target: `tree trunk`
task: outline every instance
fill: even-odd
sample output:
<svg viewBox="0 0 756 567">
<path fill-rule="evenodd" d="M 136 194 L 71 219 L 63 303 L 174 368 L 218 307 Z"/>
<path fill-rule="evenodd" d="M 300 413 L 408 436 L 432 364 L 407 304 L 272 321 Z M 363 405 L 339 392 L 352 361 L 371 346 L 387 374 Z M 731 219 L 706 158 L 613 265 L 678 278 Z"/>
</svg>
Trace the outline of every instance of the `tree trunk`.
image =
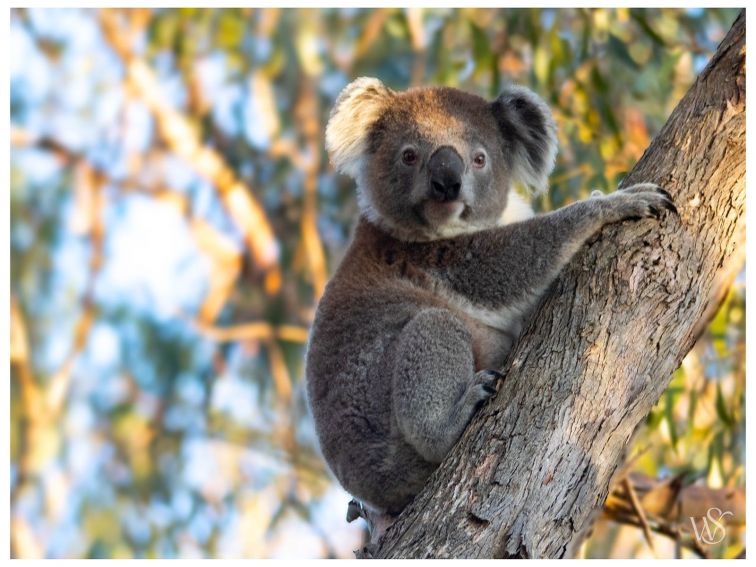
<svg viewBox="0 0 756 567">
<path fill-rule="evenodd" d="M 621 464 L 633 433 L 665 390 L 674 372 L 713 314 L 743 261 L 745 233 L 745 14 L 743 10 L 711 60 L 624 183 L 655 182 L 668 189 L 676 202 L 680 217 L 668 214 L 661 220 L 630 221 L 607 227 L 584 247 L 556 281 L 509 358 L 505 381 L 495 399 L 484 407 L 422 491 L 387 532 L 373 556 L 384 558 L 437 558 L 566 557 L 573 553 L 607 496 L 612 476 Z"/>
</svg>

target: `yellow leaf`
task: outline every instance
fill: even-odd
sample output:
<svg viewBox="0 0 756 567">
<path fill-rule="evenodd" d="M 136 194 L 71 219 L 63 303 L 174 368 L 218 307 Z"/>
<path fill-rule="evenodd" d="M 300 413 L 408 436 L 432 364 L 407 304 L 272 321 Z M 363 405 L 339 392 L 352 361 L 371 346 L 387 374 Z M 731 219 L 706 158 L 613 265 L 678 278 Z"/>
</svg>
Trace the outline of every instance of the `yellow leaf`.
<svg viewBox="0 0 756 567">
<path fill-rule="evenodd" d="M 191 225 L 191 231 L 198 246 L 207 256 L 211 262 L 209 288 L 198 315 L 201 322 L 213 322 L 225 304 L 234 287 L 242 266 L 242 259 L 241 254 L 237 247 L 231 240 L 205 221 L 201 219 L 194 219 Z"/>
<path fill-rule="evenodd" d="M 543 84 L 547 82 L 548 78 L 550 59 L 549 53 L 543 46 L 539 46 L 535 49 L 533 66 L 535 74 L 539 82 Z"/>
<path fill-rule="evenodd" d="M 298 57 L 304 71 L 307 75 L 314 76 L 321 75 L 323 68 L 323 64 L 318 49 L 319 38 L 315 29 L 311 26 L 304 26 L 296 38 L 296 46 Z"/>
<path fill-rule="evenodd" d="M 251 79 L 251 86 L 252 100 L 257 110 L 255 116 L 262 121 L 260 128 L 266 133 L 268 140 L 270 140 L 278 137 L 280 130 L 280 122 L 275 100 L 275 96 L 272 84 L 268 76 L 264 73 L 258 70 L 253 75 Z"/>
</svg>

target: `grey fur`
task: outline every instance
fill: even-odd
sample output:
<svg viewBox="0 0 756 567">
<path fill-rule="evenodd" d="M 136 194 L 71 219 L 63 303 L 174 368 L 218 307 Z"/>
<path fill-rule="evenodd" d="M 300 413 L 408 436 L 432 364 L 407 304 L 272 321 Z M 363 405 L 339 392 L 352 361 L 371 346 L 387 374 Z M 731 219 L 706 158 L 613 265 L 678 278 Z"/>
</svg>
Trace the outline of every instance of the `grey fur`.
<svg viewBox="0 0 756 567">
<path fill-rule="evenodd" d="M 658 217 L 663 209 L 675 210 L 668 194 L 653 184 L 642 184 L 605 196 L 596 196 L 553 212 L 503 226 L 499 224 L 513 181 L 542 186 L 553 166 L 557 135 L 548 107 L 534 94 L 521 87 L 510 87 L 491 104 L 480 97 L 449 88 L 424 88 L 394 93 L 375 80 L 361 79 L 345 89 L 329 123 L 329 145 L 338 149 L 338 167 L 356 177 L 362 211 L 352 242 L 318 307 L 307 354 L 306 373 L 308 397 L 324 457 L 342 485 L 370 510 L 396 515 L 419 491 L 430 474 L 455 443 L 479 406 L 495 392 L 499 367 L 519 333 L 524 319 L 565 265 L 585 241 L 605 225 L 633 218 Z M 451 146 L 464 162 L 458 203 L 439 203 L 429 198 L 428 160 L 441 146 Z M 349 124 L 348 137 L 350 155 L 339 140 L 342 124 Z M 359 130 L 364 138 L 355 138 L 354 123 L 369 117 Z M 485 166 L 474 166 L 481 154 L 485 154 Z M 365 113 L 366 104 L 380 105 Z"/>
</svg>

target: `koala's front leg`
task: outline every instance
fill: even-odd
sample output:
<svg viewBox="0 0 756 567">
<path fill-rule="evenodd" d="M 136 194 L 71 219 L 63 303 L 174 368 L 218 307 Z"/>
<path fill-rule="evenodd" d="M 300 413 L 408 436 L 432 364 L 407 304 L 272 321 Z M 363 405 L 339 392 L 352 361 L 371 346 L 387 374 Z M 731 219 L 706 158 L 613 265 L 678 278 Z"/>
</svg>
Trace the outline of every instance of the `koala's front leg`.
<svg viewBox="0 0 756 567">
<path fill-rule="evenodd" d="M 588 239 L 600 230 L 603 226 L 625 220 L 639 220 L 645 218 L 660 218 L 664 209 L 676 214 L 677 210 L 669 193 L 657 185 L 650 183 L 640 183 L 607 195 L 594 190 L 589 198 L 544 216 L 553 216 L 555 232 L 564 239 L 560 269 Z"/>
<path fill-rule="evenodd" d="M 556 246 L 562 249 L 562 257 L 565 263 L 584 243 L 589 238 L 600 230 L 603 226 L 625 220 L 649 218 L 660 218 L 664 209 L 677 213 L 675 206 L 670 195 L 663 189 L 657 185 L 649 183 L 640 183 L 607 195 L 594 190 L 589 199 L 575 203 L 542 217 L 548 221 L 555 235 L 562 240 L 562 246 Z"/>
<path fill-rule="evenodd" d="M 425 254 L 430 258 L 438 257 L 442 259 L 436 267 L 437 272 L 450 288 L 478 305 L 484 305 L 491 309 L 513 306 L 522 312 L 533 304 L 585 242 L 605 225 L 628 219 L 659 218 L 664 209 L 677 212 L 668 192 L 653 184 L 638 184 L 605 196 L 600 194 L 549 213 L 491 230 L 455 239 L 450 253 Z M 432 244 L 437 247 L 450 246 L 442 242 Z"/>
<path fill-rule="evenodd" d="M 398 427 L 404 439 L 429 463 L 439 463 L 455 443 L 479 406 L 496 392 L 496 384 L 502 375 L 492 369 L 475 372 L 470 334 L 462 322 L 445 309 L 428 308 L 418 313 L 403 329 L 397 343 L 392 384 L 393 409 Z"/>
</svg>

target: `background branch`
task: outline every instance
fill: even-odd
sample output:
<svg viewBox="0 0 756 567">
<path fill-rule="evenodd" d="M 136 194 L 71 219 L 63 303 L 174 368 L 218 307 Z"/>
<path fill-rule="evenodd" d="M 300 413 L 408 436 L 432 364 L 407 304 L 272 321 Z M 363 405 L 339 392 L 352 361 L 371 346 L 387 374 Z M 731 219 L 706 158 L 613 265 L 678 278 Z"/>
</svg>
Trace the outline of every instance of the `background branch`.
<svg viewBox="0 0 756 567">
<path fill-rule="evenodd" d="M 261 204 L 255 199 L 250 188 L 240 180 L 218 152 L 202 144 L 198 133 L 186 117 L 169 103 L 161 91 L 159 80 L 147 63 L 133 52 L 131 46 L 134 35 L 139 29 L 127 31 L 120 24 L 118 11 L 110 9 L 100 9 L 98 14 L 104 36 L 117 55 L 121 58 L 126 69 L 126 80 L 155 117 L 159 131 L 170 148 L 198 173 L 210 181 L 219 193 L 228 213 L 243 234 L 252 257 L 258 266 L 264 270 L 278 270 L 278 244 L 271 225 Z"/>
</svg>

